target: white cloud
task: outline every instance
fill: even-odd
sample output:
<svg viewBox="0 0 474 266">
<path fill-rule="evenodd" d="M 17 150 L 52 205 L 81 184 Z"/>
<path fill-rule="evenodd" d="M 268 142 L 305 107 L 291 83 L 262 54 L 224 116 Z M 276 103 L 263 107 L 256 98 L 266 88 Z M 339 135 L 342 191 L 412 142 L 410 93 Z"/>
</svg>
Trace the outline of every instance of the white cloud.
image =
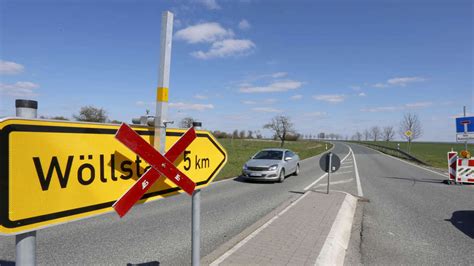
<svg viewBox="0 0 474 266">
<path fill-rule="evenodd" d="M 387 81 L 388 84 L 393 85 L 405 86 L 409 83 L 417 82 L 421 82 L 425 81 L 425 79 L 421 77 L 394 77 L 396 78 L 392 78 Z"/>
<path fill-rule="evenodd" d="M 249 54 L 255 47 L 255 44 L 251 40 L 243 39 L 227 39 L 225 40 L 213 42 L 208 52 L 198 51 L 191 53 L 191 55 L 197 58 L 202 59 L 221 58 L 233 56 L 241 56 Z"/>
<path fill-rule="evenodd" d="M 251 26 L 249 22 L 245 19 L 244 19 L 240 21 L 238 25 L 239 29 L 244 30 L 246 30 L 250 28 Z"/>
<path fill-rule="evenodd" d="M 410 108 L 423 108 L 431 106 L 434 103 L 430 102 L 417 102 L 415 103 L 411 103 L 405 104 L 405 107 Z"/>
<path fill-rule="evenodd" d="M 387 85 L 383 83 L 377 83 L 373 85 L 373 87 L 378 88 L 384 88 L 388 86 L 389 85 Z"/>
<path fill-rule="evenodd" d="M 351 86 L 349 87 L 355 91 L 358 91 L 362 88 L 359 86 Z"/>
<path fill-rule="evenodd" d="M 345 95 L 333 94 L 328 94 L 326 95 L 314 95 L 313 98 L 320 101 L 325 101 L 331 103 L 339 103 L 344 101 L 346 96 Z"/>
<path fill-rule="evenodd" d="M 33 91 L 39 87 L 39 85 L 35 83 L 26 81 L 20 81 L 13 84 L 8 84 L 0 83 L 0 94 L 3 94 L 11 96 L 20 97 L 31 97 L 39 95 Z"/>
<path fill-rule="evenodd" d="M 273 113 L 281 113 L 282 111 L 282 110 L 274 108 L 268 107 L 256 107 L 251 109 L 254 111 L 260 112 Z"/>
<path fill-rule="evenodd" d="M 248 105 L 253 105 L 258 103 L 254 101 L 245 100 L 247 101 L 242 101 L 242 103 Z"/>
<path fill-rule="evenodd" d="M 288 73 L 286 72 L 278 72 L 271 74 L 271 77 L 274 78 L 281 78 L 287 76 Z"/>
<path fill-rule="evenodd" d="M 187 42 L 192 44 L 197 43 L 211 43 L 216 41 L 234 37 L 234 32 L 230 29 L 224 29 L 219 23 L 211 22 L 207 23 L 203 23 L 191 26 L 180 30 L 175 33 L 175 38 L 178 40 L 183 40 Z"/>
<path fill-rule="evenodd" d="M 325 112 L 312 112 L 308 113 L 305 113 L 304 116 L 308 117 L 312 117 L 316 118 L 325 117 L 327 116 L 327 113 Z"/>
<path fill-rule="evenodd" d="M 277 102 L 278 100 L 274 98 L 271 98 L 263 100 L 263 103 L 268 104 L 273 104 Z"/>
<path fill-rule="evenodd" d="M 303 98 L 303 95 L 297 94 L 298 95 L 294 95 L 290 97 L 292 100 L 299 100 Z"/>
<path fill-rule="evenodd" d="M 277 81 L 272 83 L 267 86 L 242 87 L 238 90 L 243 93 L 256 93 L 275 92 L 282 92 L 296 89 L 300 88 L 303 84 L 303 82 L 290 80 L 285 80 L 287 81 Z"/>
<path fill-rule="evenodd" d="M 208 96 L 199 94 L 196 94 L 194 97 L 194 98 L 202 100 L 207 99 L 208 99 Z"/>
<path fill-rule="evenodd" d="M 433 105 L 433 103 L 431 102 L 417 102 L 413 103 L 408 103 L 403 105 L 397 106 L 386 106 L 382 107 L 366 108 L 360 110 L 360 111 L 365 112 L 388 112 L 401 111 L 409 109 L 416 109 L 429 107 Z"/>
<path fill-rule="evenodd" d="M 221 8 L 218 4 L 216 0 L 198 0 L 198 2 L 205 6 L 207 8 L 211 10 L 216 10 Z"/>
<path fill-rule="evenodd" d="M 400 110 L 400 107 L 388 106 L 384 107 L 379 107 L 369 108 L 361 109 L 362 112 L 391 112 L 395 111 Z"/>
<path fill-rule="evenodd" d="M 13 62 L 0 60 L 0 74 L 9 75 L 13 75 L 22 73 L 24 70 L 24 66 L 20 64 Z"/>
<path fill-rule="evenodd" d="M 169 103 L 169 107 L 172 108 L 174 108 L 182 110 L 190 110 L 203 111 L 208 109 L 212 109 L 215 107 L 211 104 L 198 104 L 188 103 L 179 102 L 175 103 Z"/>
<path fill-rule="evenodd" d="M 416 77 L 396 77 L 388 79 L 385 83 L 377 83 L 373 85 L 373 87 L 378 88 L 384 88 L 392 86 L 399 86 L 404 87 L 411 83 L 420 82 L 422 82 L 426 80 L 426 79 L 422 77 L 418 77 L 414 76 Z"/>
<path fill-rule="evenodd" d="M 366 95 L 366 93 L 364 92 L 360 92 L 358 95 L 358 96 L 363 97 L 367 96 Z"/>
</svg>

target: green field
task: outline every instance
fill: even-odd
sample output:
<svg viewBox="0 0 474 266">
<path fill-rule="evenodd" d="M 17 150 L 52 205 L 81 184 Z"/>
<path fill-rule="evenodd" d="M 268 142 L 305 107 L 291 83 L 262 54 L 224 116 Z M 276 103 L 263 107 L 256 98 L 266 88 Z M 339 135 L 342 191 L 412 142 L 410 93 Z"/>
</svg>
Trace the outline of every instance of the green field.
<svg viewBox="0 0 474 266">
<path fill-rule="evenodd" d="M 243 164 L 258 151 L 265 148 L 279 148 L 280 143 L 278 141 L 260 140 L 255 140 L 239 139 L 235 140 L 229 139 L 218 139 L 219 143 L 226 149 L 228 155 L 228 159 L 227 163 L 216 178 L 215 180 L 224 179 L 237 176 L 241 174 Z M 325 147 L 326 143 L 314 141 L 290 141 L 285 143 L 284 149 L 285 147 L 297 153 L 303 159 L 319 154 L 325 151 Z M 328 150 L 333 146 L 328 143 Z"/>
<path fill-rule="evenodd" d="M 423 143 L 413 142 L 411 149 L 411 155 L 412 155 L 421 160 L 434 167 L 441 168 L 447 168 L 447 152 L 453 148 L 454 150 L 459 152 L 464 149 L 464 144 L 439 143 Z M 391 142 L 379 141 L 375 142 L 371 141 L 366 142 L 369 143 L 393 148 L 397 148 L 397 143 L 400 143 L 400 149 L 407 152 L 408 146 L 408 142 L 397 142 L 395 141 Z M 474 152 L 474 148 L 471 143 L 467 148 L 472 152 L 470 153 Z"/>
</svg>

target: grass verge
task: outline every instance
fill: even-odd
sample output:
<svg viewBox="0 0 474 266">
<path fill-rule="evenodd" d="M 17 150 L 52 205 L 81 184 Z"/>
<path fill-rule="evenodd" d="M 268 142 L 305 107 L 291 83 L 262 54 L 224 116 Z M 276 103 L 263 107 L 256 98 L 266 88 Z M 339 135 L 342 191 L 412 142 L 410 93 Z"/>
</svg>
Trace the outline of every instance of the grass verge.
<svg viewBox="0 0 474 266">
<path fill-rule="evenodd" d="M 425 162 L 431 166 L 438 168 L 447 168 L 447 152 L 453 148 L 454 150 L 459 152 L 464 149 L 464 144 L 458 143 L 427 143 L 413 142 L 411 149 L 411 154 L 417 158 Z M 408 142 L 396 142 L 396 141 L 391 142 L 379 141 L 375 142 L 371 141 L 366 142 L 396 149 L 398 143 L 400 144 L 400 149 L 406 152 L 408 151 Z M 468 145 L 468 149 L 472 150 L 472 145 Z"/>
<path fill-rule="evenodd" d="M 225 139 L 218 139 L 219 143 L 226 149 L 228 155 L 228 159 L 226 164 L 215 179 L 215 181 L 229 178 L 237 176 L 241 174 L 243 164 L 258 151 L 265 148 L 279 148 L 280 143 L 278 141 L 262 140 L 238 139 L 239 140 Z M 290 142 L 286 142 L 284 147 L 298 153 L 301 160 L 310 157 L 320 154 L 326 150 L 326 142 L 310 141 L 292 141 Z M 329 150 L 332 146 L 331 144 L 327 143 Z"/>
</svg>

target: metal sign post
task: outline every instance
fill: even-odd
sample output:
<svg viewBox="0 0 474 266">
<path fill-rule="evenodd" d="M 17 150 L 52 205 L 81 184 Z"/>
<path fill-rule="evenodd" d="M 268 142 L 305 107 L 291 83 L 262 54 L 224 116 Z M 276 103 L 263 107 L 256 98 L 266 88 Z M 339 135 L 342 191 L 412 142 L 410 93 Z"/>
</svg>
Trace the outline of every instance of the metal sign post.
<svg viewBox="0 0 474 266">
<path fill-rule="evenodd" d="M 463 114 L 465 118 L 466 116 L 466 106 L 463 106 Z M 467 152 L 468 139 L 466 139 L 465 142 L 465 149 Z M 464 127 L 464 133 L 467 134 L 467 124 L 465 124 Z"/>
<path fill-rule="evenodd" d="M 329 194 L 330 182 L 330 175 L 332 168 L 332 157 L 333 155 L 330 151 L 329 155 L 328 166 L 329 172 L 328 170 L 327 186 L 327 194 Z"/>
<path fill-rule="evenodd" d="M 200 266 L 200 199 L 201 189 L 196 189 L 192 196 L 192 230 L 191 234 L 192 242 L 192 266 Z M 198 129 L 202 126 L 202 122 L 193 122 L 192 127 Z"/>
<path fill-rule="evenodd" d="M 193 194 L 192 197 L 192 265 L 195 266 L 199 266 L 200 264 L 200 197 L 201 191 L 200 189 L 196 189 Z"/>
<path fill-rule="evenodd" d="M 331 152 L 329 152 L 321 156 L 319 163 L 322 170 L 328 174 L 327 181 L 327 194 L 329 194 L 330 182 L 330 174 L 335 172 L 340 168 L 341 162 L 339 157 L 335 154 Z"/>
<path fill-rule="evenodd" d="M 162 13 L 161 43 L 160 60 L 158 83 L 156 102 L 156 110 L 155 131 L 154 138 L 155 136 L 155 141 L 154 145 L 156 150 L 163 154 L 165 150 L 165 144 L 166 130 L 164 122 L 167 122 L 168 104 L 168 94 L 170 74 L 171 51 L 172 43 L 173 19 L 173 13 L 166 11 Z"/>
<path fill-rule="evenodd" d="M 22 266 L 23 265 L 36 265 L 36 231 L 30 231 L 32 232 L 23 233 L 15 236 L 16 250 L 16 257 L 15 259 L 16 265 Z M 37 117 L 37 111 L 38 105 L 37 101 L 27 100 L 22 100 L 20 99 L 15 102 L 16 111 L 16 115 L 20 117 L 36 119 Z"/>
</svg>

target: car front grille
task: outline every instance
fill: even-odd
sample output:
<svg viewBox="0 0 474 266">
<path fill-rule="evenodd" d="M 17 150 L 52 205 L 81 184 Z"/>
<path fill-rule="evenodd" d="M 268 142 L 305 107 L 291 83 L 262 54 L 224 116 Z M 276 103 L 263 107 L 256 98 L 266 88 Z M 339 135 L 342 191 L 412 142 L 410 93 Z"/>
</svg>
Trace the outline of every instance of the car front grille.
<svg viewBox="0 0 474 266">
<path fill-rule="evenodd" d="M 247 169 L 251 171 L 267 171 L 268 169 L 268 167 L 248 167 Z"/>
</svg>

